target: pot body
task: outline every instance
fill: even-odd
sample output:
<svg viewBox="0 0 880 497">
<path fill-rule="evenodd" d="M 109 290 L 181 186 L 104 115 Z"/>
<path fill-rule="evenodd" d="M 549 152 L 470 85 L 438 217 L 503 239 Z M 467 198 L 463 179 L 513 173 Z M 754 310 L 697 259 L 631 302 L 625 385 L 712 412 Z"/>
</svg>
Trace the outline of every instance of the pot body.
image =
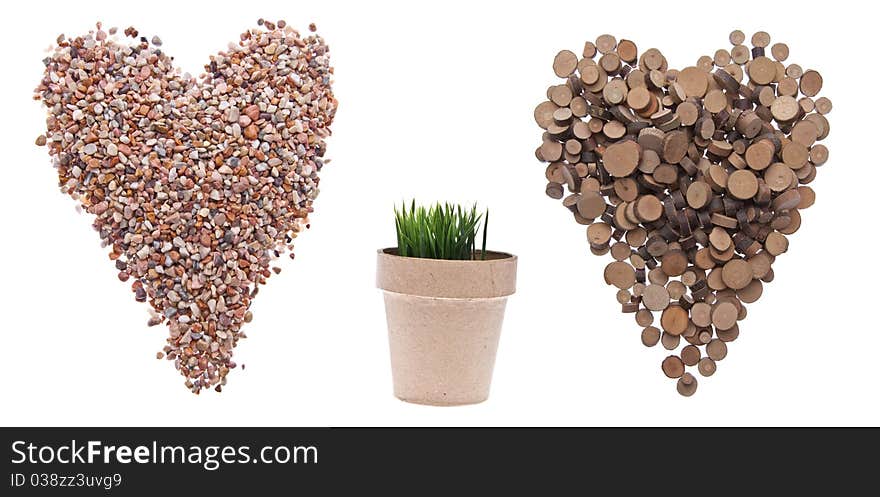
<svg viewBox="0 0 880 497">
<path fill-rule="evenodd" d="M 379 250 L 377 270 L 377 286 L 383 290 L 390 346 L 394 394 L 403 401 L 433 405 L 457 405 L 479 403 L 488 398 L 507 297 L 515 291 L 516 257 L 509 254 L 488 251 L 486 261 L 452 261 L 412 258 L 395 256 L 393 249 Z"/>
</svg>

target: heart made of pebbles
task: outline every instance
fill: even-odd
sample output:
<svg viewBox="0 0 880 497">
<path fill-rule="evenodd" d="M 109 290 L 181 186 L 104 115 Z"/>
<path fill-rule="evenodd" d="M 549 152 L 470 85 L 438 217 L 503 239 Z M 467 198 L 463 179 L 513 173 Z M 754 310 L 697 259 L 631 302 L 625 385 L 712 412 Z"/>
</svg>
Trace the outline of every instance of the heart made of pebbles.
<svg viewBox="0 0 880 497">
<path fill-rule="evenodd" d="M 821 74 L 786 62 L 790 49 L 783 43 L 771 44 L 767 32 L 754 33 L 749 50 L 742 31 L 730 33 L 731 49 L 698 58 L 697 65 L 674 71 L 660 51 L 652 48 L 639 55 L 635 43 L 605 34 L 585 44 L 581 57 L 566 49 L 556 54 L 552 70 L 565 81 L 548 89 L 547 100 L 538 105 L 533 116 L 545 133 L 535 156 L 546 163 L 547 195 L 562 200 L 579 224 L 585 225 L 591 251 L 598 256 L 610 252 L 614 260 L 604 269 L 605 282 L 618 288 L 617 298 L 624 313 L 634 313 L 644 346 L 661 345 L 676 354 L 663 359 L 661 369 L 668 377 L 678 379 L 677 392 L 690 397 L 697 389 L 697 380 L 686 368 L 695 366 L 701 376 L 711 376 L 739 333 L 738 322 L 746 317 L 746 305 L 761 297 L 763 284 L 773 280 L 773 259 L 788 250 L 788 239 L 801 225 L 800 210 L 812 205 L 816 196 L 809 186 L 828 157 L 827 147 L 817 143 L 829 134 L 830 99 L 816 97 L 822 86 Z"/>
<path fill-rule="evenodd" d="M 231 357 L 238 340 L 245 337 L 241 326 L 252 319 L 249 308 L 260 286 L 271 274 L 270 263 L 288 249 L 308 220 L 324 163 L 325 141 L 338 104 L 332 94 L 328 49 L 322 38 L 312 33 L 304 36 L 282 22 L 259 21 L 258 26 L 241 34 L 239 41 L 213 56 L 200 78 L 179 72 L 157 36 L 148 41 L 131 27 L 123 31 L 131 45 L 116 39 L 116 28 L 104 31 L 100 25 L 86 35 L 73 38 L 59 36 L 54 50 L 45 60 L 45 73 L 34 95 L 48 110 L 46 133 L 37 138 L 37 145 L 46 145 L 58 173 L 60 188 L 94 216 L 94 225 L 115 264 L 121 281 L 130 281 L 137 302 L 149 301 L 154 313 L 148 324 L 168 323 L 167 343 L 157 357 L 167 357 L 186 379 L 186 385 L 194 394 L 211 387 L 221 391 L 229 371 L 237 366 Z"/>
</svg>

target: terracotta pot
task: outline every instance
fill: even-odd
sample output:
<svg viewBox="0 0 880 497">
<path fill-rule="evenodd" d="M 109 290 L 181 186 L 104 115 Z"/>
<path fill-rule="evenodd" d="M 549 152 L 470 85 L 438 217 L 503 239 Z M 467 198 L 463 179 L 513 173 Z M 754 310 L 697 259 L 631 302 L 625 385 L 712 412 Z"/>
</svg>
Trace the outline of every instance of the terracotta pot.
<svg viewBox="0 0 880 497">
<path fill-rule="evenodd" d="M 442 406 L 480 403 L 488 398 L 507 297 L 515 292 L 517 257 L 511 254 L 487 251 L 486 260 L 441 260 L 396 256 L 396 249 L 378 250 L 377 286 L 383 290 L 387 320 L 395 397 L 408 402 Z"/>
</svg>

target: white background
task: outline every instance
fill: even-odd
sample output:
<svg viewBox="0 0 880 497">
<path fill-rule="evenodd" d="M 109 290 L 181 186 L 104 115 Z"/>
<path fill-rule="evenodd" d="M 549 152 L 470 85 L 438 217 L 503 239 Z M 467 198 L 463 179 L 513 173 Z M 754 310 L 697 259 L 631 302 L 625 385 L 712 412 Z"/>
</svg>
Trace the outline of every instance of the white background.
<svg viewBox="0 0 880 497">
<path fill-rule="evenodd" d="M 839 2 L 795 6 L 782 2 L 742 2 L 713 10 L 708 2 L 647 3 L 637 2 L 475 2 L 341 2 L 327 1 L 248 2 L 64 2 L 48 8 L 43 2 L 19 2 L 4 8 L 3 129 L 0 360 L 0 425 L 799 425 L 877 425 L 880 420 L 875 240 L 877 165 L 875 33 L 867 20 Z M 239 365 L 222 394 L 191 395 L 170 363 L 154 359 L 164 343 L 165 326 L 147 328 L 147 305 L 135 303 L 127 285 L 119 282 L 88 216 L 75 213 L 73 200 L 59 193 L 46 150 L 33 145 L 46 113 L 30 96 L 41 76 L 44 52 L 60 32 L 82 35 L 100 19 L 106 27 L 135 25 L 144 36 L 159 35 L 184 70 L 199 73 L 208 57 L 260 18 L 282 19 L 304 31 L 313 20 L 331 47 L 339 106 L 311 229 L 298 240 L 296 260 L 282 259 L 283 272 L 262 289 L 253 306 L 255 318 L 235 353 Z M 761 28 L 791 47 L 790 61 L 819 70 L 826 80 L 821 94 L 832 98 L 830 157 L 813 184 L 819 200 L 803 214 L 803 226 L 774 266 L 776 277 L 741 325 L 742 333 L 713 377 L 702 379 L 696 396 L 682 399 L 659 368 L 665 349 L 642 347 L 632 315 L 621 315 L 613 288 L 603 284 L 602 271 L 610 258 L 590 255 L 584 233 L 560 204 L 544 196 L 544 166 L 533 158 L 541 136 L 531 112 L 555 78 L 550 65 L 558 49 L 581 50 L 584 41 L 606 32 L 634 40 L 641 50 L 658 46 L 675 68 L 694 64 L 699 56 L 729 47 L 728 33 L 737 27 L 750 35 Z M 476 201 L 491 208 L 490 247 L 520 255 L 519 290 L 510 300 L 490 400 L 474 407 L 436 408 L 405 404 L 392 396 L 382 297 L 374 287 L 375 249 L 393 245 L 392 205 L 413 195 L 420 200 Z"/>
</svg>

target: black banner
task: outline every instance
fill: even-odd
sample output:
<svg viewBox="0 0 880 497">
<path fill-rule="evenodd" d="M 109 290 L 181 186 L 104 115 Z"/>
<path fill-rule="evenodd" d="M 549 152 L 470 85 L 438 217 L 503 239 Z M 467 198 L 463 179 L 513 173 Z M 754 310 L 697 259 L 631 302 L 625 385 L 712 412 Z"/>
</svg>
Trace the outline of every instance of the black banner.
<svg viewBox="0 0 880 497">
<path fill-rule="evenodd" d="M 873 480 L 880 430 L 782 429 L 615 429 L 559 428 L 537 429 L 493 428 L 180 428 L 1 428 L 3 451 L 3 495 L 141 495 L 157 492 L 168 495 L 210 491 L 230 495 L 271 495 L 277 494 L 336 495 L 354 490 L 420 494 L 419 488 L 435 491 L 444 487 L 465 495 L 474 483 L 496 489 L 534 490 L 537 496 L 593 488 L 613 489 L 612 496 L 639 490 L 656 490 L 679 484 L 689 487 L 701 483 L 754 490 L 767 487 L 820 489 L 825 480 L 839 493 L 842 489 L 869 490 L 860 483 Z"/>
</svg>

